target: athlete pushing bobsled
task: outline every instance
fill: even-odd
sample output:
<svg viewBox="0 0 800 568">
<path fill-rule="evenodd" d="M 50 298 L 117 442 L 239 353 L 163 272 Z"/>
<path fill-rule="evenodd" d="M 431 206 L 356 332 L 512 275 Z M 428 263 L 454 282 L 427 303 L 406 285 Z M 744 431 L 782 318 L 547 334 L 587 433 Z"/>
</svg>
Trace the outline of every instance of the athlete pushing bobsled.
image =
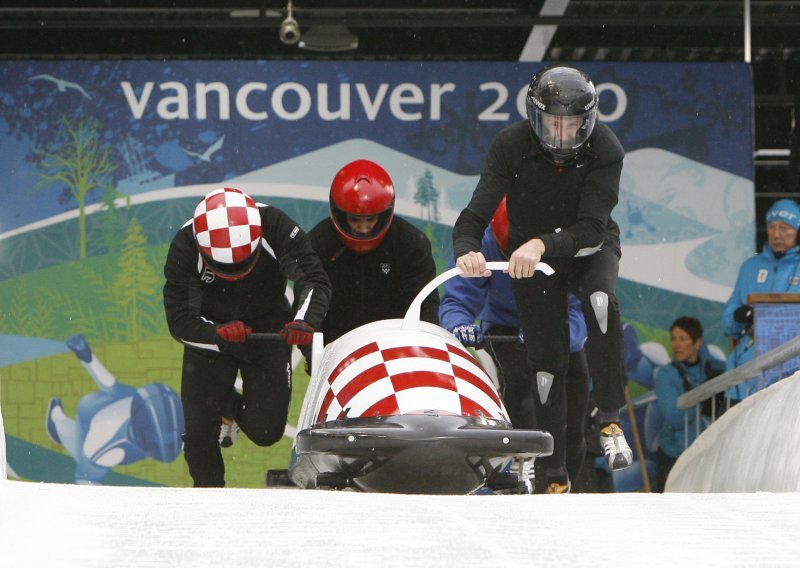
<svg viewBox="0 0 800 568">
<path fill-rule="evenodd" d="M 415 298 L 403 319 L 380 320 L 361 326 L 324 347 L 320 333 L 314 336 L 311 379 L 303 404 L 287 478 L 301 488 L 353 488 L 369 492 L 444 494 L 469 494 L 484 488 L 526 492 L 527 482 L 503 471 L 510 460 L 550 455 L 554 444 L 549 432 L 514 429 L 492 380 L 464 346 L 450 333 L 436 325 L 420 320 L 420 307 L 424 298 L 446 280 L 461 273 L 456 267 L 433 279 Z M 269 472 L 268 485 L 280 479 L 280 472 Z M 508 263 L 489 263 L 489 269 L 505 269 Z M 542 262 L 536 269 L 549 274 L 552 270 Z"/>
</svg>

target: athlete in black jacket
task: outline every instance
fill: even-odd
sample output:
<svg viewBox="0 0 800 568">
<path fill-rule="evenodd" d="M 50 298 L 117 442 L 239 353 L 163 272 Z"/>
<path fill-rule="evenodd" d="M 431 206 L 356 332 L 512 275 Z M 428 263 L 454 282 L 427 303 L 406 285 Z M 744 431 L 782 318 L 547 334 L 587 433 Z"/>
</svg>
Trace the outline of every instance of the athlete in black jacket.
<svg viewBox="0 0 800 568">
<path fill-rule="evenodd" d="M 453 237 L 457 264 L 469 276 L 488 274 L 480 250 L 482 233 L 505 194 L 510 224 L 509 249 L 514 251 L 510 258 L 509 271 L 524 333 L 532 382 L 536 381 L 541 393 L 547 392 L 554 381 L 563 381 L 569 362 L 567 291 L 572 291 L 583 303 L 589 335 L 586 348 L 593 385 L 593 395 L 600 409 L 601 438 L 609 465 L 615 470 L 630 465 L 633 456 L 618 425 L 620 408 L 625 404 L 621 322 L 615 293 L 620 255 L 619 228 L 610 215 L 617 202 L 624 151 L 613 132 L 605 124 L 595 124 L 597 107 L 596 89 L 585 73 L 569 66 L 545 68 L 533 78 L 527 95 L 528 118 L 503 129 L 493 140 L 476 190 L 454 226 Z M 552 276 L 534 273 L 534 266 L 542 259 L 556 270 Z"/>
<path fill-rule="evenodd" d="M 291 344 L 308 344 L 325 314 L 331 294 L 330 283 L 306 234 L 285 213 L 273 207 L 257 203 L 237 189 L 226 188 L 212 191 L 198 204 L 194 217 L 179 230 L 171 243 L 165 265 L 164 305 L 170 333 L 184 345 L 181 395 L 186 422 L 184 453 L 195 486 L 224 486 L 224 465 L 218 441 L 221 421 L 229 404 L 238 372 L 242 377 L 242 395 L 234 403 L 232 418 L 255 444 L 266 447 L 281 439 L 286 421 L 291 391 Z M 251 332 L 279 332 L 286 341 L 245 342 Z M 285 295 L 287 280 L 293 280 L 295 303 L 294 313 Z"/>
<path fill-rule="evenodd" d="M 429 241 L 425 234 L 405 220 L 393 215 L 395 196 L 390 176 L 379 165 L 367 160 L 357 160 L 343 167 L 335 176 L 330 191 L 331 217 L 323 220 L 308 233 L 313 247 L 319 255 L 333 287 L 333 294 L 327 315 L 322 324 L 325 342 L 330 343 L 349 331 L 364 324 L 383 319 L 402 318 L 419 291 L 437 275 Z M 421 319 L 438 324 L 439 292 L 433 291 L 421 305 Z"/>
</svg>

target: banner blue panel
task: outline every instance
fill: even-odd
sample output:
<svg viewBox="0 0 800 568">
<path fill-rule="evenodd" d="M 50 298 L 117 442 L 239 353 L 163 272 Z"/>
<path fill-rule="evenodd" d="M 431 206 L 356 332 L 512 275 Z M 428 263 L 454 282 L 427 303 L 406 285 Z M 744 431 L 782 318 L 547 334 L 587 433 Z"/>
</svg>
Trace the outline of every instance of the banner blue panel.
<svg viewBox="0 0 800 568">
<path fill-rule="evenodd" d="M 204 193 L 223 185 L 237 187 L 284 210 L 307 230 L 328 214 L 328 188 L 335 172 L 350 161 L 361 157 L 379 162 L 392 176 L 397 194 L 396 211 L 429 233 L 440 270 L 451 254 L 450 229 L 476 186 L 484 156 L 495 133 L 524 116 L 527 83 L 542 63 L 257 61 L 0 61 L 0 171 L 3 205 L 0 209 L 0 351 L 15 354 L 4 368 L 3 407 L 11 435 L 55 450 L 42 426 L 51 393 L 61 396 L 68 412 L 87 391 L 82 374 L 66 354 L 41 355 L 36 349 L 42 339 L 62 342 L 77 332 L 108 353 L 108 366 L 134 387 L 155 380 L 179 389 L 179 347 L 167 334 L 161 302 L 162 268 L 167 245 Z M 600 96 L 599 117 L 615 131 L 626 150 L 619 202 L 613 214 L 622 231 L 622 258 L 618 291 L 623 319 L 662 333 L 678 315 L 694 315 L 704 321 L 707 342 L 723 345 L 720 307 L 730 294 L 740 263 L 755 251 L 753 172 L 752 82 L 750 65 L 735 63 L 593 63 L 578 64 L 594 78 Z M 437 202 L 421 202 L 417 192 L 421 179 L 434 183 L 439 195 Z M 170 485 L 176 481 L 131 468 L 130 475 Z M 29 378 L 37 373 L 35 393 Z"/>
</svg>

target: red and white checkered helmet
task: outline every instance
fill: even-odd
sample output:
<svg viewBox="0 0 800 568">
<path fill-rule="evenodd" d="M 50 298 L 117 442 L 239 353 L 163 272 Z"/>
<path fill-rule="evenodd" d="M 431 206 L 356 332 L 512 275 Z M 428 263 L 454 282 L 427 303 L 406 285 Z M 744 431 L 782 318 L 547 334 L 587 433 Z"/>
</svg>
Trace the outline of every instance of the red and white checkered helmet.
<svg viewBox="0 0 800 568">
<path fill-rule="evenodd" d="M 206 264 L 215 274 L 225 279 L 239 279 L 250 273 L 258 258 L 262 234 L 261 217 L 257 206 L 252 198 L 238 189 L 230 188 L 221 188 L 208 193 L 196 207 L 193 219 L 193 232 L 197 246 Z"/>
</svg>

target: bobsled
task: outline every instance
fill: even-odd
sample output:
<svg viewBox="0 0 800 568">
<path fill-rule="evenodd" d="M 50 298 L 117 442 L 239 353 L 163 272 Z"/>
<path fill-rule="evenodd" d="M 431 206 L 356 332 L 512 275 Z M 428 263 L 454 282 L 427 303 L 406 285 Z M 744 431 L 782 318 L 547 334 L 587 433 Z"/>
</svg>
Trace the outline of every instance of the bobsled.
<svg viewBox="0 0 800 568">
<path fill-rule="evenodd" d="M 404 318 L 376 321 L 353 330 L 323 348 L 323 337 L 316 333 L 312 345 L 312 370 L 286 475 L 291 483 L 301 488 L 353 489 L 368 492 L 431 494 L 469 494 L 485 489 L 523 490 L 525 480 L 507 471 L 512 459 L 534 458 L 552 454 L 553 440 L 547 431 L 514 429 L 495 384 L 471 353 L 447 330 L 419 319 L 423 299 L 447 279 L 461 274 L 457 267 L 436 277 L 415 297 Z M 486 263 L 493 270 L 507 269 L 508 262 Z M 541 262 L 536 269 L 552 274 L 552 269 Z"/>
</svg>

